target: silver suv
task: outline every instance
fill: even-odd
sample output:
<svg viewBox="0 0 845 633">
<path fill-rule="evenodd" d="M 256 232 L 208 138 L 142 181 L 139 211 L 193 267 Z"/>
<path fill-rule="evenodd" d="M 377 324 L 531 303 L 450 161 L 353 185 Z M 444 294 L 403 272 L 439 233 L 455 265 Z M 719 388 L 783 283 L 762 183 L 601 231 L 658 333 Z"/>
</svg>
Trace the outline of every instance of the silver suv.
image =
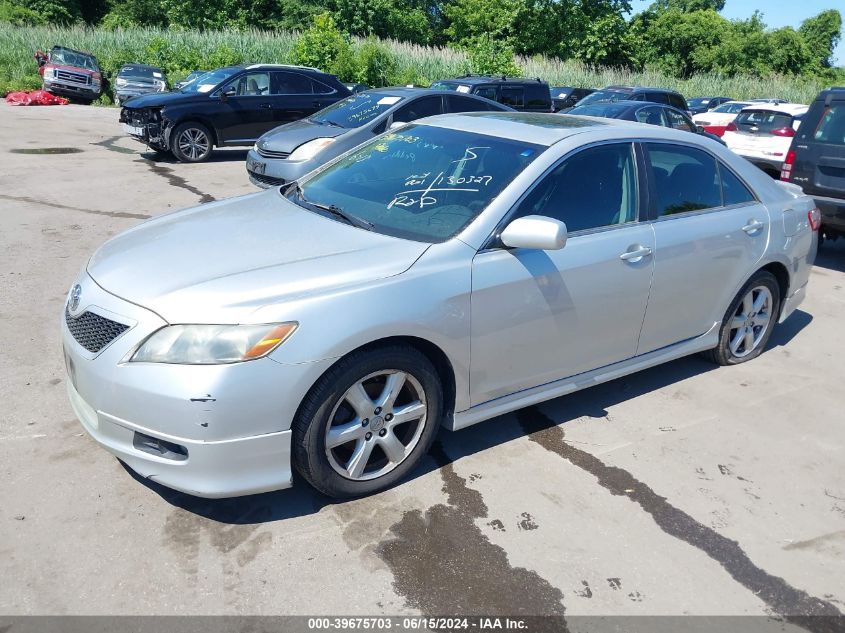
<svg viewBox="0 0 845 633">
<path fill-rule="evenodd" d="M 763 351 L 774 327 L 793 312 L 804 297 L 817 243 L 818 210 L 796 186 L 777 182 L 714 141 L 681 131 L 636 123 L 547 114 L 471 113 L 432 117 L 390 131 L 350 151 L 294 184 L 159 217 L 111 239 L 95 253 L 69 292 L 62 323 L 70 400 L 87 433 L 137 472 L 170 487 L 206 497 L 232 496 L 289 487 L 293 467 L 322 492 L 341 498 L 371 493 L 402 480 L 426 452 L 441 425 L 454 430 L 698 351 L 724 366 L 750 361 Z"/>
</svg>

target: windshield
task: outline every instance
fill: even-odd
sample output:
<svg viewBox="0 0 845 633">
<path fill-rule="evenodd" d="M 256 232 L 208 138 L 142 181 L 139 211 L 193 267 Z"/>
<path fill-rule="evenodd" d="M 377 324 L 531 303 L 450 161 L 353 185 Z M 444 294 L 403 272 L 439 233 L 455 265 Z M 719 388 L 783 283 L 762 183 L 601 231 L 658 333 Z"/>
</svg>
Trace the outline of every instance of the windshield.
<svg viewBox="0 0 845 633">
<path fill-rule="evenodd" d="M 382 92 L 365 92 L 352 95 L 318 112 L 311 117 L 312 122 L 323 124 L 329 124 L 345 128 L 355 128 L 365 125 L 401 101 L 403 97 Z"/>
<path fill-rule="evenodd" d="M 629 99 L 632 93 L 615 90 L 599 90 L 585 97 L 578 102 L 578 106 L 601 102 L 612 102 Z"/>
<path fill-rule="evenodd" d="M 161 69 L 152 67 L 140 66 L 125 66 L 120 69 L 119 74 L 123 76 L 138 77 L 160 79 L 164 78 Z"/>
<path fill-rule="evenodd" d="M 211 91 L 223 82 L 238 72 L 240 68 L 221 68 L 204 74 L 182 87 L 179 92 L 188 93 L 206 93 Z"/>
<path fill-rule="evenodd" d="M 579 115 L 600 117 L 615 118 L 623 114 L 628 109 L 629 105 L 621 105 L 610 103 L 598 103 L 590 105 L 578 105 L 567 113 L 571 115 Z"/>
<path fill-rule="evenodd" d="M 720 106 L 714 109 L 713 112 L 722 113 L 726 113 L 730 114 L 739 112 L 749 104 L 747 103 L 728 103 Z"/>
<path fill-rule="evenodd" d="M 93 56 L 83 54 L 78 52 L 65 49 L 53 49 L 50 54 L 50 60 L 53 64 L 72 66 L 95 71 L 99 70 L 96 60 Z"/>
<path fill-rule="evenodd" d="M 413 125 L 369 141 L 327 168 L 284 193 L 292 201 L 304 207 L 334 205 L 344 212 L 372 225 L 372 230 L 397 237 L 432 243 L 445 241 L 467 226 L 544 148 L 536 145 L 462 131 L 421 125 Z"/>
</svg>

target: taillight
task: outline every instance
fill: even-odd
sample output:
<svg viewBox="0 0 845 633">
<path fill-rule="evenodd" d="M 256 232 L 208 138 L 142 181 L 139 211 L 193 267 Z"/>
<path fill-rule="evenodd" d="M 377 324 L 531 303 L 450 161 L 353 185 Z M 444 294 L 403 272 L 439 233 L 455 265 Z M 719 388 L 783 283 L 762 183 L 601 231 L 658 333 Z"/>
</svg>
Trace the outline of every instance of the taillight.
<svg viewBox="0 0 845 633">
<path fill-rule="evenodd" d="M 812 231 L 818 231 L 821 225 L 821 214 L 818 208 L 814 208 L 808 212 L 808 220 Z"/>
<path fill-rule="evenodd" d="M 790 150 L 787 154 L 786 158 L 782 166 L 782 170 L 780 176 L 780 180 L 788 182 L 791 180 L 792 172 L 796 156 L 795 150 Z"/>
<path fill-rule="evenodd" d="M 769 133 L 776 136 L 785 137 L 795 137 L 795 130 L 790 126 L 787 126 L 773 130 Z"/>
<path fill-rule="evenodd" d="M 729 122 L 725 129 L 726 132 L 736 132 L 738 129 L 735 123 L 733 122 Z"/>
</svg>

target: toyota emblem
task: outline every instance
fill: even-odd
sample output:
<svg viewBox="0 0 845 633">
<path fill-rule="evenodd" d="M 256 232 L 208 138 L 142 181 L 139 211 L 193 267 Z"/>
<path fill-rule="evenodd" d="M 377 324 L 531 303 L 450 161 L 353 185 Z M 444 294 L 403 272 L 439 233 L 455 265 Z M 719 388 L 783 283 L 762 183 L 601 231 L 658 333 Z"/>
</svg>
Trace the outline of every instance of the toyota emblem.
<svg viewBox="0 0 845 633">
<path fill-rule="evenodd" d="M 82 289 L 80 285 L 76 284 L 72 289 L 71 294 L 70 292 L 69 309 L 74 312 L 79 306 Z"/>
</svg>

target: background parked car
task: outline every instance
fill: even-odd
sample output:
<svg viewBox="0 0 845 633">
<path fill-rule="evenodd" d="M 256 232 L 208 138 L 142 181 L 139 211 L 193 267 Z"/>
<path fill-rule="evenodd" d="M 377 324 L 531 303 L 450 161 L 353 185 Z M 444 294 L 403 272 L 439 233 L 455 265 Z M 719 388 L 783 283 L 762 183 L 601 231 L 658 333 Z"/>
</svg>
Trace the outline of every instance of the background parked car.
<svg viewBox="0 0 845 633">
<path fill-rule="evenodd" d="M 47 55 L 39 51 L 34 55 L 39 65 L 38 73 L 42 76 L 44 90 L 56 95 L 64 96 L 89 103 L 100 97 L 103 91 L 106 76 L 95 57 L 88 53 L 60 46 L 54 46 Z"/>
<path fill-rule="evenodd" d="M 178 90 L 210 71 L 204 70 L 196 70 L 192 72 L 184 79 L 175 83 L 173 86 L 174 90 Z"/>
<path fill-rule="evenodd" d="M 818 95 L 803 118 L 782 168 L 781 179 L 801 186 L 805 193 L 814 197 L 821 214 L 820 244 L 822 239 L 834 240 L 845 235 L 845 87 L 824 90 Z"/>
<path fill-rule="evenodd" d="M 779 177 L 782 166 L 802 117 L 808 109 L 808 105 L 794 104 L 761 103 L 745 107 L 726 128 L 723 138 L 731 150 L 744 157 L 775 178 Z"/>
<path fill-rule="evenodd" d="M 576 105 L 585 105 L 602 102 L 627 101 L 644 101 L 661 104 L 670 105 L 684 112 L 687 107 L 685 98 L 678 92 L 662 88 L 657 88 L 613 85 L 596 91 L 580 100 Z"/>
<path fill-rule="evenodd" d="M 557 87 L 551 87 L 550 90 L 552 101 L 553 112 L 557 112 L 563 109 L 572 107 L 581 99 L 595 91 L 596 89 L 559 86 Z"/>
<path fill-rule="evenodd" d="M 122 105 L 127 99 L 139 95 L 167 91 L 167 82 L 162 69 L 152 66 L 137 64 L 125 64 L 118 72 L 114 83 L 115 91 L 115 98 L 118 104 Z"/>
<path fill-rule="evenodd" d="M 372 90 L 353 95 L 305 119 L 279 127 L 262 136 L 247 156 L 246 166 L 250 179 L 256 186 L 265 187 L 283 184 L 297 179 L 337 156 L 387 130 L 394 124 L 413 121 L 424 117 L 448 113 L 495 111 L 512 111 L 512 109 L 491 100 L 468 94 L 452 94 L 437 90 L 399 87 Z"/>
<path fill-rule="evenodd" d="M 518 111 L 546 112 L 552 112 L 552 101 L 548 84 L 538 78 L 536 79 L 468 75 L 460 78 L 437 81 L 431 85 L 431 89 L 442 89 L 480 96 L 503 104 Z"/>
<path fill-rule="evenodd" d="M 698 114 L 709 111 L 722 104 L 733 100 L 729 97 L 696 97 L 687 100 L 687 106 L 686 110 L 692 115 Z"/>
<path fill-rule="evenodd" d="M 207 73 L 178 91 L 137 97 L 126 104 L 121 112 L 120 119 L 127 133 L 158 151 L 171 151 L 181 162 L 199 162 L 208 159 L 214 146 L 251 145 L 265 132 L 277 126 L 303 118 L 349 95 L 349 90 L 334 76 L 309 67 L 258 64 L 227 67 Z"/>
<path fill-rule="evenodd" d="M 672 128 L 706 136 L 724 145 L 724 141 L 717 136 L 707 132 L 702 128 L 696 125 L 686 113 L 673 107 L 655 103 L 632 101 L 616 101 L 590 104 L 573 108 L 566 114 L 573 115 L 591 116 L 626 120 Z"/>
<path fill-rule="evenodd" d="M 753 104 L 749 101 L 729 101 L 705 113 L 694 115 L 692 118 L 696 125 L 702 126 L 704 130 L 719 137 L 723 136 L 725 129 L 729 123 L 733 121 L 742 109 Z"/>
</svg>

